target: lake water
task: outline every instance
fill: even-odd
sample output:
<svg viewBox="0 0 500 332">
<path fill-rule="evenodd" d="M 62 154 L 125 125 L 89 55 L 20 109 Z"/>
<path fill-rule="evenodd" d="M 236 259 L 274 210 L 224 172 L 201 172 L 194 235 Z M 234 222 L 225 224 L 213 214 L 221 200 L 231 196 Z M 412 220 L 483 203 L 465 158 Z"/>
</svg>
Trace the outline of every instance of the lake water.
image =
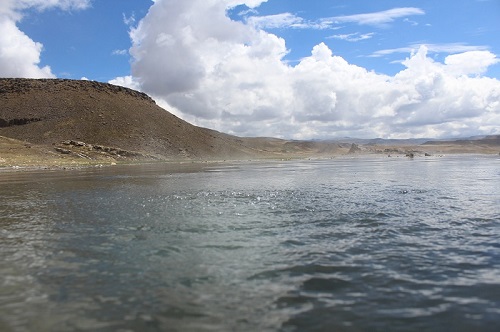
<svg viewBox="0 0 500 332">
<path fill-rule="evenodd" d="M 496 156 L 455 156 L 407 159 L 383 157 L 322 160 L 169 165 L 163 164 L 56 171 L 0 172 L 0 331 L 15 331 L 500 331 L 500 158 Z"/>
</svg>

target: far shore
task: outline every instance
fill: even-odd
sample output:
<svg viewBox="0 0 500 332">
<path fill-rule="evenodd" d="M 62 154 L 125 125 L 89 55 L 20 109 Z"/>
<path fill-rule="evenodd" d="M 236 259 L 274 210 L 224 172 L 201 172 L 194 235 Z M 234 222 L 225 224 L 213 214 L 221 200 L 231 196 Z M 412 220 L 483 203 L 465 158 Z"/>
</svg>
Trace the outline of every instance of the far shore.
<svg viewBox="0 0 500 332">
<path fill-rule="evenodd" d="M 29 145 L 18 146 L 16 143 L 8 145 L 3 142 L 0 146 L 0 173 L 12 171 L 63 170 L 71 170 L 89 168 L 96 168 L 131 165 L 163 164 L 181 168 L 189 164 L 194 164 L 198 165 L 205 164 L 232 163 L 259 162 L 318 160 L 351 158 L 404 158 L 408 159 L 431 158 L 441 158 L 447 156 L 499 156 L 499 152 L 492 148 L 473 149 L 469 147 L 447 146 L 434 146 L 430 149 L 422 146 L 384 146 L 385 150 L 396 152 L 380 152 L 384 150 L 376 149 L 372 146 L 368 148 L 361 146 L 359 151 L 352 153 L 314 154 L 286 154 L 253 158 L 231 158 L 231 157 L 216 159 L 176 159 L 154 160 L 149 159 L 135 160 L 125 158 L 116 160 L 108 158 L 94 159 L 87 159 L 74 156 L 63 156 L 53 152 L 45 146 L 38 147 Z M 413 151 L 408 153 L 403 151 Z"/>
</svg>

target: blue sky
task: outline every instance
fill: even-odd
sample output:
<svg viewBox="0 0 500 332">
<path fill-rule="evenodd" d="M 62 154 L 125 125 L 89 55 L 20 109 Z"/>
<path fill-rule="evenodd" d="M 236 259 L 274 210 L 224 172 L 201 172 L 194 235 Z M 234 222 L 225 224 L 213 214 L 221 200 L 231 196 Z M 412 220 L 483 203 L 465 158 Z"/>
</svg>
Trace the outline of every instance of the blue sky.
<svg viewBox="0 0 500 332">
<path fill-rule="evenodd" d="M 373 137 L 434 137 L 500 134 L 500 0 L 419 0 L 352 0 L 330 1 L 307 0 L 120 0 L 0 0 L 0 29 L 4 30 L 0 39 L 0 76 L 84 78 L 123 85 L 142 90 L 154 97 L 161 106 L 192 123 L 243 136 L 274 136 L 290 138 Z"/>
<path fill-rule="evenodd" d="M 35 41 L 42 43 L 44 47 L 41 56 L 41 65 L 49 65 L 56 77 L 78 79 L 82 77 L 105 82 L 117 76 L 127 75 L 130 71 L 130 59 L 128 54 L 113 54 L 117 50 L 128 50 L 132 44 L 128 33 L 129 29 L 123 18 L 137 17 L 139 19 L 145 16 L 152 3 L 152 0 L 93 0 L 89 9 L 64 11 L 54 8 L 42 11 L 35 7 L 24 12 L 24 17 L 17 26 Z"/>
</svg>

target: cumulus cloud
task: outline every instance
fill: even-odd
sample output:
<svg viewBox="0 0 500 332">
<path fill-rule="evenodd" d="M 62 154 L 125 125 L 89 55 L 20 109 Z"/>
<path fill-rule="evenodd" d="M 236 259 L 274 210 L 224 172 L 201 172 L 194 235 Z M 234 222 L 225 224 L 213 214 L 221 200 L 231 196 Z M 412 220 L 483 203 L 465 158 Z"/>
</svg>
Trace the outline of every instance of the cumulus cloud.
<svg viewBox="0 0 500 332">
<path fill-rule="evenodd" d="M 121 86 L 126 87 L 137 90 L 141 90 L 141 87 L 137 81 L 131 76 L 124 76 L 122 77 L 118 77 L 114 79 L 109 81 L 110 84 L 118 85 Z"/>
<path fill-rule="evenodd" d="M 243 136 L 272 136 L 301 139 L 353 136 L 358 137 L 434 137 L 500 133 L 500 81 L 482 76 L 488 67 L 498 62 L 496 56 L 488 51 L 465 51 L 448 56 L 443 63 L 434 61 L 428 54 L 429 49 L 422 45 L 403 62 L 405 68 L 393 76 L 379 74 L 349 63 L 323 43 L 316 45 L 309 55 L 292 66 L 282 59 L 288 53 L 285 40 L 263 30 L 256 25 L 232 20 L 227 16 L 227 9 L 242 4 L 257 6 L 261 1 L 231 0 L 156 0 L 145 17 L 131 33 L 133 45 L 130 51 L 133 59 L 131 76 L 115 79 L 113 83 L 138 88 L 150 94 L 164 107 L 192 123 Z M 378 17 L 356 17 L 360 24 L 381 24 L 404 14 L 419 13 L 415 8 L 404 11 L 386 13 Z"/>
<path fill-rule="evenodd" d="M 40 67 L 40 56 L 44 46 L 40 43 L 34 41 L 17 27 L 16 23 L 22 19 L 22 11 L 31 8 L 38 10 L 44 10 L 50 8 L 59 8 L 63 10 L 75 10 L 84 9 L 90 6 L 90 0 L 2 0 L 0 3 L 0 36 L 0 76 L 5 77 L 29 77 L 33 78 L 50 77 L 55 77 L 49 66 Z"/>
<path fill-rule="evenodd" d="M 393 83 L 404 87 L 403 93 L 408 97 L 408 102 L 397 109 L 397 116 L 393 122 L 396 128 L 408 128 L 408 132 L 433 132 L 443 136 L 457 136 L 475 133 L 498 133 L 498 126 L 500 118 L 500 81 L 485 77 L 471 77 L 458 73 L 455 65 L 449 65 L 436 62 L 427 56 L 427 48 L 423 46 L 403 63 L 407 68 L 399 73 L 392 79 Z"/>
<path fill-rule="evenodd" d="M 0 76 L 5 77 L 31 77 L 35 78 L 46 77 L 54 77 L 49 66 L 39 67 L 38 65 L 40 61 L 40 54 L 42 50 L 42 44 L 33 41 L 25 34 L 17 28 L 14 21 L 0 16 L 0 31 L 3 31 L 0 35 Z"/>
<path fill-rule="evenodd" d="M 499 62 L 500 60 L 492 53 L 488 51 L 470 51 L 459 54 L 449 55 L 445 60 L 445 64 L 449 67 L 450 71 L 454 72 L 459 75 L 467 75 L 472 74 L 477 75 L 485 73 L 490 66 Z"/>
</svg>

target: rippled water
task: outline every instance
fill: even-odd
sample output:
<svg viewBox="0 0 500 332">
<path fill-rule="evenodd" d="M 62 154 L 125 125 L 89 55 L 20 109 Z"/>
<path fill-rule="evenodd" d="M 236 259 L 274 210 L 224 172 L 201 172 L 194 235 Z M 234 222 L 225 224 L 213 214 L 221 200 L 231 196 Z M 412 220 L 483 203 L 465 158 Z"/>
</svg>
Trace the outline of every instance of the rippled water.
<svg viewBox="0 0 500 332">
<path fill-rule="evenodd" d="M 224 164 L 185 164 L 179 169 L 169 164 L 117 167 L 70 171 L 0 172 L 0 330 L 5 331 L 432 331 L 500 331 L 500 158 L 496 157 L 406 158 L 371 158 Z"/>
</svg>

